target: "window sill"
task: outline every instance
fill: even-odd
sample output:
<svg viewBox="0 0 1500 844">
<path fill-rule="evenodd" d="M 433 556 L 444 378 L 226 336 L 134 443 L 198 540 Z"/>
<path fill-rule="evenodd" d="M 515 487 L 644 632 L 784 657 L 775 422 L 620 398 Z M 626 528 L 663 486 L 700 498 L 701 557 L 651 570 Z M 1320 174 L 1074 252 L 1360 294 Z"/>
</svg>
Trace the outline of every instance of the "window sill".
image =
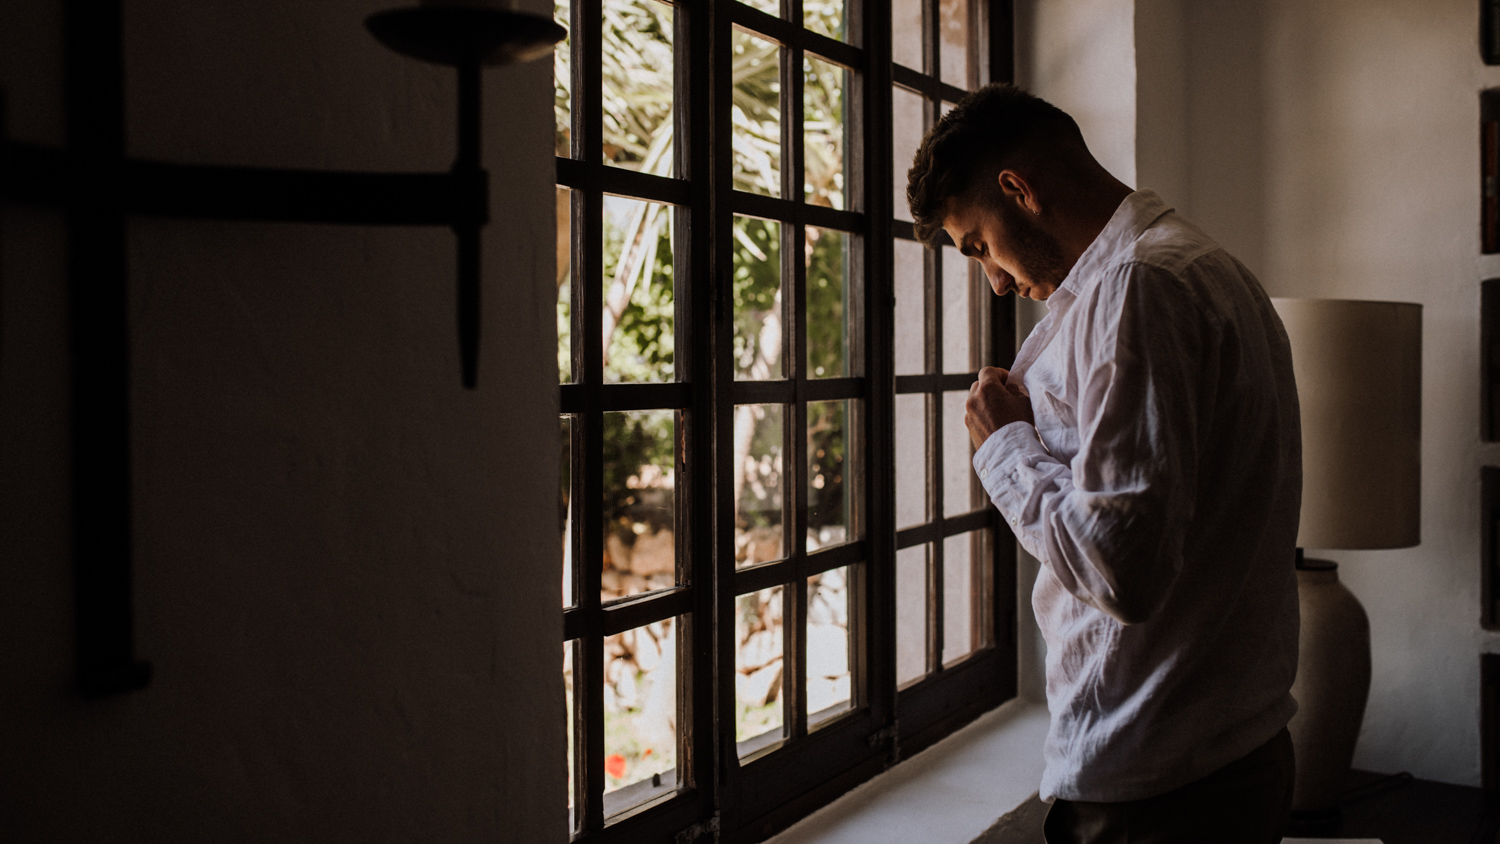
<svg viewBox="0 0 1500 844">
<path fill-rule="evenodd" d="M 776 836 L 766 844 L 908 844 L 914 840 L 936 844 L 970 844 L 1006 813 L 1015 809 L 1036 793 L 1043 769 L 1042 750 L 1048 724 L 1048 712 L 1043 704 L 1014 698 L 930 748 L 864 784 Z"/>
</svg>

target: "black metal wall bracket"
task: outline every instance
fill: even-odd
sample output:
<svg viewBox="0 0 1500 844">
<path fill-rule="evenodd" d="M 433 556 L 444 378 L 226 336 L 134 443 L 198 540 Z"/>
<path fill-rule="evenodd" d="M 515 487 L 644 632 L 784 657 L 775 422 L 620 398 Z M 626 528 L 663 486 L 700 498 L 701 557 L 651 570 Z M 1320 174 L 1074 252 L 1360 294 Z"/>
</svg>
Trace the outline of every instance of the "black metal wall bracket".
<svg viewBox="0 0 1500 844">
<path fill-rule="evenodd" d="M 380 42 L 403 55 L 456 68 L 458 75 L 458 149 L 454 166 L 447 173 L 373 173 L 185 165 L 125 158 L 121 0 L 66 0 L 64 25 L 67 146 L 60 149 L 8 140 L 0 98 L 0 202 L 62 209 L 67 219 L 73 523 L 77 687 L 84 696 L 99 697 L 143 688 L 150 680 L 151 666 L 135 657 L 133 639 L 127 280 L 124 222 L 127 215 L 226 220 L 452 227 L 457 237 L 457 311 L 462 385 L 476 388 L 480 327 L 480 228 L 489 221 L 489 177 L 481 165 L 480 68 L 540 58 L 567 34 L 556 22 L 537 16 L 490 7 L 433 3 L 371 15 L 365 25 Z"/>
<path fill-rule="evenodd" d="M 378 13 L 366 19 L 366 26 L 381 43 L 399 53 L 422 61 L 456 67 L 458 74 L 458 152 L 451 176 L 467 185 L 487 202 L 489 177 L 480 164 L 481 115 L 480 68 L 531 60 L 547 54 L 567 33 L 553 21 L 530 14 L 485 6 L 428 4 Z M 487 204 L 482 219 L 470 217 L 452 222 L 458 241 L 458 321 L 463 385 L 468 388 L 476 387 L 479 334 L 479 227 L 488 220 Z"/>
</svg>

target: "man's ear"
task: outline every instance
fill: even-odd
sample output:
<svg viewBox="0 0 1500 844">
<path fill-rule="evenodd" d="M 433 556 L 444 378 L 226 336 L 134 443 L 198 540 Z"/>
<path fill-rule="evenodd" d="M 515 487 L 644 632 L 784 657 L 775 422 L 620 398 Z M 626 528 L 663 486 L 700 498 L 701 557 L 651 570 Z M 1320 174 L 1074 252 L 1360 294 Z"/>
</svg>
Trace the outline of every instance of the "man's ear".
<svg viewBox="0 0 1500 844">
<path fill-rule="evenodd" d="M 1002 195 L 1006 201 L 1014 202 L 1022 210 L 1034 215 L 1040 215 L 1041 208 L 1033 188 L 1025 178 L 1014 170 L 1004 169 L 997 176 Z"/>
</svg>

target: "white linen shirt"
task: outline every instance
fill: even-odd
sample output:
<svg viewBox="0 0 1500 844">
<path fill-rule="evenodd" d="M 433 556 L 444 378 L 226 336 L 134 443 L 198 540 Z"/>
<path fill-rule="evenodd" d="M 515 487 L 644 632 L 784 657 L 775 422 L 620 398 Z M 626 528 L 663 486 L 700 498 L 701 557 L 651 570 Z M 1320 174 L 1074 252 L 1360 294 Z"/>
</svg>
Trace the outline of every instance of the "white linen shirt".
<svg viewBox="0 0 1500 844">
<path fill-rule="evenodd" d="M 1012 370 L 1030 394 L 1036 424 L 1012 423 L 995 432 L 976 453 L 973 464 L 994 503 L 1025 549 L 1043 563 L 1031 599 L 1047 648 L 1046 681 L 1050 720 L 1041 797 L 1112 803 L 1158 795 L 1200 778 L 1258 748 L 1283 728 L 1297 709 L 1289 691 L 1296 672 L 1299 619 L 1294 557 L 1302 488 L 1299 413 L 1287 336 L 1261 285 L 1244 266 L 1148 190 L 1127 197 L 1048 302 L 1049 313 L 1021 347 Z"/>
</svg>

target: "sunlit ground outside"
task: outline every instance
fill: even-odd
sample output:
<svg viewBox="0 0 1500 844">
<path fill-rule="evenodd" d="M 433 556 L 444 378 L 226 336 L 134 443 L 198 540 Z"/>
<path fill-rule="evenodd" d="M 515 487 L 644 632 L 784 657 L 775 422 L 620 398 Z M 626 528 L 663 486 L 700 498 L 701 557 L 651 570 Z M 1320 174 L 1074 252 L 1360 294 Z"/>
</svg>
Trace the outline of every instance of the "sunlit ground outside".
<svg viewBox="0 0 1500 844">
<path fill-rule="evenodd" d="M 809 723 L 816 723 L 850 707 L 851 699 L 851 683 L 849 643 L 849 568 L 842 567 L 808 578 L 808 618 L 807 637 L 806 694 Z"/>
<path fill-rule="evenodd" d="M 741 743 L 774 730 L 779 732 L 783 722 L 781 697 L 783 660 L 783 588 L 779 586 L 738 597 L 736 601 L 736 683 L 736 740 Z"/>
<path fill-rule="evenodd" d="M 575 642 L 565 642 L 564 651 L 563 673 L 565 688 L 565 706 L 569 727 L 567 731 L 568 754 L 567 758 L 568 772 L 568 790 L 569 829 L 575 829 L 574 808 L 574 781 L 576 766 L 575 731 L 570 727 L 573 723 L 574 699 L 573 653 L 576 646 Z"/>
<path fill-rule="evenodd" d="M 604 642 L 605 662 L 605 794 L 644 780 L 673 784 L 676 773 L 676 623 L 670 619 L 607 637 Z"/>
</svg>

